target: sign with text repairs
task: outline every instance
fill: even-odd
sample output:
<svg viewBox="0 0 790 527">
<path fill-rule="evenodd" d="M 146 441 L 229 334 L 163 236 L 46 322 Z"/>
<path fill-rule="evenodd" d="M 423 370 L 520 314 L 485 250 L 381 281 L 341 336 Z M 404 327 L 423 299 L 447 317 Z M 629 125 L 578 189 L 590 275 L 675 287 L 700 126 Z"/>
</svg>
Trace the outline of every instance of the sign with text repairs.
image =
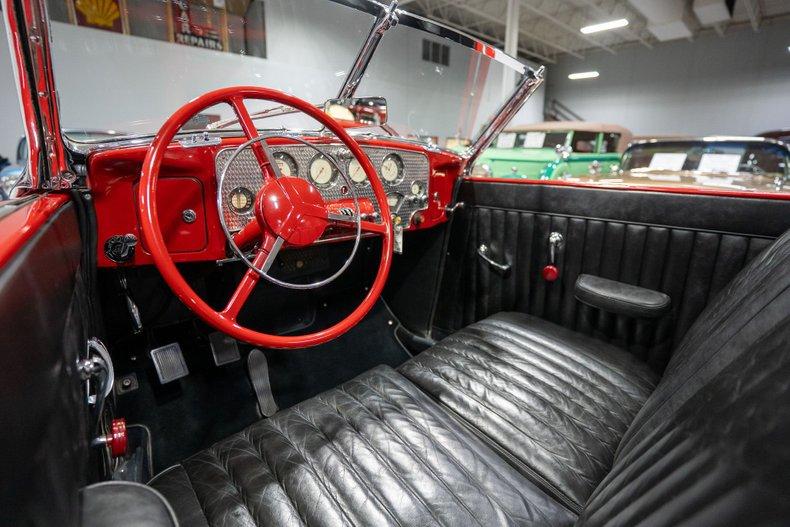
<svg viewBox="0 0 790 527">
<path fill-rule="evenodd" d="M 682 169 L 687 157 L 687 153 L 656 153 L 652 156 L 648 169 L 655 170 L 680 171 Z"/>
<path fill-rule="evenodd" d="M 740 164 L 741 156 L 740 154 L 721 154 L 708 153 L 703 154 L 698 166 L 697 170 L 701 172 L 705 172 L 736 173 Z"/>
<path fill-rule="evenodd" d="M 219 31 L 211 22 L 212 13 L 203 6 L 194 3 L 189 0 L 175 0 L 172 5 L 172 11 L 174 20 L 173 27 L 174 34 L 173 38 L 176 43 L 218 51 L 224 50 Z M 198 13 L 202 9 L 205 13 Z"/>
</svg>

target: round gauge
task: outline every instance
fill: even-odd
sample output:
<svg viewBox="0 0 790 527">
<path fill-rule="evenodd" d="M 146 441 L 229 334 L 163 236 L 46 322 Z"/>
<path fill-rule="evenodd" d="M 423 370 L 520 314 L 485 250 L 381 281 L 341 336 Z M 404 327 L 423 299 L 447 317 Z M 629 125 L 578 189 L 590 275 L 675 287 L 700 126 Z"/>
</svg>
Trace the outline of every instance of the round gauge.
<svg viewBox="0 0 790 527">
<path fill-rule="evenodd" d="M 414 181 L 411 185 L 410 190 L 412 195 L 416 196 L 420 196 L 424 195 L 425 191 L 424 185 L 423 183 L 418 181 Z"/>
<path fill-rule="evenodd" d="M 298 176 L 298 165 L 292 156 L 284 152 L 278 152 L 273 155 L 280 171 L 281 175 L 285 177 Z"/>
<path fill-rule="evenodd" d="M 356 159 L 352 159 L 349 163 L 348 168 L 348 174 L 350 178 L 354 183 L 359 184 L 363 183 L 367 180 L 367 176 L 360 162 Z"/>
<path fill-rule="evenodd" d="M 394 213 L 396 208 L 400 205 L 404 197 L 401 193 L 393 192 L 387 195 L 387 201 L 389 206 L 392 213 Z"/>
<path fill-rule="evenodd" d="M 229 192 L 229 203 L 232 211 L 238 214 L 243 214 L 249 212 L 252 208 L 254 201 L 254 197 L 251 191 L 244 187 L 237 187 Z"/>
<path fill-rule="evenodd" d="M 310 164 L 309 171 L 310 178 L 315 185 L 319 187 L 329 187 L 334 183 L 336 176 L 336 170 L 333 164 L 322 153 L 313 158 Z"/>
<path fill-rule="evenodd" d="M 381 173 L 382 177 L 387 183 L 391 185 L 399 183 L 402 180 L 404 167 L 402 159 L 396 154 L 390 154 L 384 158 L 381 168 Z"/>
</svg>

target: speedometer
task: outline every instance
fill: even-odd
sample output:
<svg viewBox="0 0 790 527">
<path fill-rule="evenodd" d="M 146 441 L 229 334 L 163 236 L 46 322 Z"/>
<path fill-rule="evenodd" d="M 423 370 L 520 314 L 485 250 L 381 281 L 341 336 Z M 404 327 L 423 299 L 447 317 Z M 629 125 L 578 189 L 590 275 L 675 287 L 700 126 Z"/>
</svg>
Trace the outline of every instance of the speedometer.
<svg viewBox="0 0 790 527">
<path fill-rule="evenodd" d="M 284 152 L 278 152 L 273 155 L 280 171 L 281 175 L 285 177 L 298 176 L 298 167 L 296 162 L 292 156 Z"/>
<path fill-rule="evenodd" d="M 382 177 L 388 184 L 393 185 L 399 183 L 403 178 L 404 165 L 402 159 L 396 154 L 390 154 L 384 158 L 381 168 L 381 173 Z"/>
<path fill-rule="evenodd" d="M 349 163 L 348 168 L 348 173 L 350 178 L 354 183 L 358 184 L 362 184 L 367 180 L 367 176 L 360 162 L 356 159 L 352 159 Z"/>
<path fill-rule="evenodd" d="M 309 173 L 310 178 L 314 184 L 320 188 L 330 187 L 335 181 L 337 174 L 337 172 L 334 166 L 324 154 L 317 154 L 310 163 Z"/>
</svg>

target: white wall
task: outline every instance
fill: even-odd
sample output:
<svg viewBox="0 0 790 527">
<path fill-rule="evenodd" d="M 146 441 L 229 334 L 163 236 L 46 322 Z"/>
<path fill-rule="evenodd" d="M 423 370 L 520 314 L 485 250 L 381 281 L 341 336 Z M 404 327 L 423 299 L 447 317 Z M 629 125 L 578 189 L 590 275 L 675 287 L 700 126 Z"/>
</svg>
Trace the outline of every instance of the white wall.
<svg viewBox="0 0 790 527">
<path fill-rule="evenodd" d="M 729 30 L 723 39 L 712 33 L 698 37 L 693 43 L 685 40 L 654 45 L 654 50 L 636 46 L 620 49 L 615 56 L 603 51 L 588 54 L 586 60 L 567 58 L 549 69 L 547 97 L 557 99 L 587 120 L 610 122 L 628 127 L 636 134 L 678 134 L 699 135 L 720 134 L 753 135 L 770 129 L 790 127 L 790 21 L 763 26 L 757 34 L 749 28 Z M 571 81 L 566 78 L 569 73 L 597 69 L 601 75 L 596 79 Z"/>
<path fill-rule="evenodd" d="M 211 89 L 242 84 L 253 84 L 277 88 L 317 103 L 336 94 L 373 20 L 369 15 L 322 0 L 266 0 L 267 58 L 261 59 L 205 50 L 53 22 L 53 60 L 61 103 L 61 119 L 64 127 L 144 133 L 155 131 L 172 112 L 187 101 Z M 405 129 L 443 137 L 475 134 L 483 121 L 500 104 L 502 73 L 499 65 L 492 65 L 485 76 L 477 76 L 477 55 L 453 44 L 448 69 L 421 60 L 422 33 L 403 25 L 387 32 L 357 95 L 382 95 L 388 98 L 393 125 L 402 133 Z M 0 153 L 7 156 L 14 151 L 22 130 L 7 50 L 0 50 L 0 114 L 8 124 L 0 132 Z M 518 119 L 541 120 L 535 109 L 543 107 L 542 98 L 537 93 Z M 472 91 L 480 103 L 473 115 L 460 107 L 468 104 Z M 228 107 L 209 112 L 229 115 Z"/>
</svg>

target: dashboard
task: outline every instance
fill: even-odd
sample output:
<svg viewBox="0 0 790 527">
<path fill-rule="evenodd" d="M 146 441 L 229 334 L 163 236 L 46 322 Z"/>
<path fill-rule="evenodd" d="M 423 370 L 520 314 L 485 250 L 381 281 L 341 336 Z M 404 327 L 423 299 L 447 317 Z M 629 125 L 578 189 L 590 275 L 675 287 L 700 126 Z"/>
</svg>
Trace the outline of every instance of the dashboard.
<svg viewBox="0 0 790 527">
<path fill-rule="evenodd" d="M 223 220 L 229 231 L 238 231 L 251 220 L 254 198 L 262 183 L 261 172 L 250 149 L 243 150 L 225 170 L 229 158 L 245 138 L 225 137 L 215 144 L 192 146 L 177 141 L 170 145 L 162 161 L 157 190 L 157 213 L 167 246 L 175 262 L 221 261 L 230 257 L 222 225 Z M 356 137 L 358 142 L 373 164 L 387 193 L 389 209 L 404 233 L 435 227 L 447 220 L 446 206 L 451 201 L 454 185 L 463 167 L 463 159 L 455 153 L 395 138 L 389 139 Z M 139 178 L 148 144 L 95 151 L 87 155 L 88 179 L 97 219 L 97 262 L 100 267 L 110 268 L 153 264 L 152 258 L 141 235 L 137 206 Z M 372 189 L 364 171 L 342 145 L 326 137 L 278 138 L 266 140 L 282 174 L 303 178 L 313 183 L 327 201 L 351 197 L 356 192 L 360 199 L 367 198 L 378 210 Z M 318 243 L 329 243 L 354 236 L 352 230 L 330 227 Z M 113 249 L 119 241 L 132 240 L 137 243 L 131 254 L 119 259 Z M 222 217 L 217 209 L 218 192 L 222 193 Z"/>
<path fill-rule="evenodd" d="M 310 181 L 327 201 L 349 198 L 355 193 L 361 198 L 368 198 L 373 204 L 375 211 L 380 214 L 372 188 L 362 167 L 343 145 L 306 146 L 302 144 L 273 148 L 272 153 L 283 176 L 299 177 Z M 378 147 L 362 147 L 377 171 L 387 193 L 388 204 L 391 212 L 405 227 L 421 220 L 417 214 L 428 207 L 430 188 L 430 163 L 425 153 Z M 235 148 L 225 148 L 218 152 L 215 159 L 215 167 L 218 187 L 222 193 L 223 215 L 226 224 L 231 233 L 240 230 L 253 218 L 253 199 L 262 186 L 261 170 L 251 150 L 245 149 L 228 165 Z"/>
</svg>

